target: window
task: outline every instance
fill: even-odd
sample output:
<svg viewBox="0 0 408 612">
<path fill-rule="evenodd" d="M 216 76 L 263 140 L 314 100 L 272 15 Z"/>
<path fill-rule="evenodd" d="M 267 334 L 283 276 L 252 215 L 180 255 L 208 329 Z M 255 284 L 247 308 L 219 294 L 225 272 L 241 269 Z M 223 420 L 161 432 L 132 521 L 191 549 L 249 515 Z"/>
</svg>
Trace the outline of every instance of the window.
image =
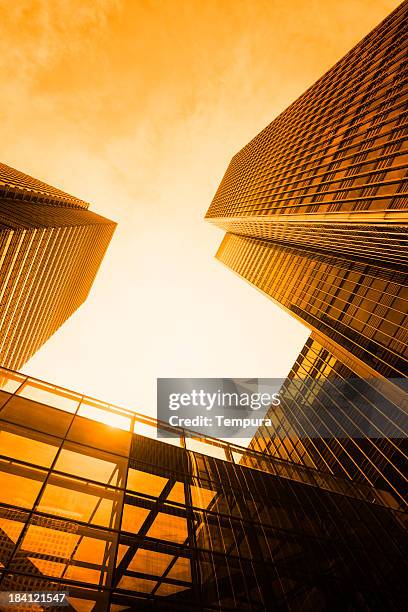
<svg viewBox="0 0 408 612">
<path fill-rule="evenodd" d="M 128 456 L 131 439 L 131 434 L 130 432 L 88 419 L 83 416 L 75 416 L 71 426 L 67 435 L 67 439 L 83 444 L 97 448 L 105 448 L 107 445 L 106 441 L 109 440 L 108 448 L 111 452 L 121 455 Z"/>
<path fill-rule="evenodd" d="M 22 397 L 13 396 L 1 411 L 1 419 L 25 426 L 33 429 L 60 437 L 64 437 L 72 420 L 72 414 L 58 410 Z"/>
<path fill-rule="evenodd" d="M 151 593 L 156 585 L 157 583 L 156 581 L 148 580 L 131 576 L 124 575 L 121 579 L 118 585 L 119 588 L 137 592 L 146 593 Z"/>
<path fill-rule="evenodd" d="M 147 534 L 148 537 L 155 538 L 162 540 L 179 543 L 180 544 L 184 543 L 187 539 L 188 535 L 187 530 L 187 522 L 185 518 L 169 514 L 163 512 L 159 512 L 154 521 Z"/>
<path fill-rule="evenodd" d="M 36 510 L 47 513 L 68 518 L 74 520 L 96 524 L 106 527 L 120 527 L 113 524 L 118 512 L 118 505 L 122 494 L 117 490 L 99 486 L 77 480 L 73 478 L 52 474 L 47 482 Z"/>
<path fill-rule="evenodd" d="M 154 576 L 161 577 L 174 559 L 175 556 L 159 552 L 147 550 L 139 548 L 136 552 L 128 567 L 129 570 L 146 574 L 150 574 Z"/>
<path fill-rule="evenodd" d="M 1 427 L 0 434 L 0 455 L 35 464 L 42 467 L 50 467 L 59 447 L 59 439 L 53 437 L 27 430 L 23 428 L 4 423 Z"/>
<path fill-rule="evenodd" d="M 84 399 L 79 408 L 78 415 L 80 415 L 107 425 L 127 431 L 130 431 L 131 427 L 131 420 L 130 416 L 119 410 L 110 408 L 109 405 L 96 401 Z"/>
<path fill-rule="evenodd" d="M 32 508 L 45 479 L 45 473 L 44 471 L 26 467 L 13 462 L 0 460 L 0 503 L 11 503 L 16 506 L 24 508 Z"/>
<path fill-rule="evenodd" d="M 144 493 L 152 496 L 159 497 L 164 487 L 167 483 L 169 479 L 146 472 L 129 468 L 128 473 L 127 488 L 135 492 Z"/>
<path fill-rule="evenodd" d="M 79 476 L 86 479 L 93 480 L 116 486 L 123 484 L 125 462 L 119 457 L 94 449 L 90 449 L 71 443 L 65 443 L 59 455 L 54 468 L 56 470 L 64 472 L 70 475 Z"/>
<path fill-rule="evenodd" d="M 69 412 L 74 413 L 78 407 L 80 396 L 69 391 L 65 391 L 55 386 L 45 383 L 29 379 L 19 390 L 17 394 L 20 396 Z"/>
<path fill-rule="evenodd" d="M 219 446 L 206 441 L 186 436 L 186 449 L 205 454 L 206 455 L 225 460 L 226 458 L 225 449 L 223 446 Z"/>
<path fill-rule="evenodd" d="M 6 391 L 10 393 L 14 393 L 27 378 L 24 376 L 17 373 L 6 370 L 7 369 L 0 368 L 0 390 Z"/>
<path fill-rule="evenodd" d="M 14 546 L 17 542 L 26 521 L 28 517 L 28 513 L 22 512 L 17 512 L 13 510 L 2 509 L 0 519 L 0 557 L 1 561 L 0 567 L 4 567 L 8 562 L 13 552 Z"/>
<path fill-rule="evenodd" d="M 11 564 L 11 569 L 28 571 L 37 574 L 39 570 L 46 575 L 104 585 L 113 552 L 113 545 L 116 536 L 111 533 L 86 527 L 81 527 L 66 521 L 44 518 L 34 515 L 32 520 L 22 541 L 18 552 Z"/>
<path fill-rule="evenodd" d="M 122 530 L 133 533 L 138 533 L 146 519 L 149 514 L 149 510 L 142 508 L 138 506 L 125 503 L 124 505 L 122 519 Z"/>
<path fill-rule="evenodd" d="M 210 507 L 211 503 L 217 494 L 216 491 L 199 486 L 191 485 L 190 490 L 191 491 L 192 505 L 202 509 L 206 509 Z"/>
</svg>

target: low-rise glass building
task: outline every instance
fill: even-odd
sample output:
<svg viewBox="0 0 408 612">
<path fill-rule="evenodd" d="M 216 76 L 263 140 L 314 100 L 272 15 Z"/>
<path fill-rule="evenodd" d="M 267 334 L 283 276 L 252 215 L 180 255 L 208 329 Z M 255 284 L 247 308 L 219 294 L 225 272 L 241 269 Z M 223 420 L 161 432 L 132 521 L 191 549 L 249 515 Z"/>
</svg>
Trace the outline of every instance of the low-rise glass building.
<svg viewBox="0 0 408 612">
<path fill-rule="evenodd" d="M 404 545 L 404 514 L 392 494 L 215 439 L 199 437 L 188 431 L 173 429 L 148 417 L 3 369 L 1 373 L 0 412 L 0 587 L 3 609 L 7 609 L 7 591 L 62 591 L 68 593 L 68 610 L 86 611 L 155 610 L 199 610 L 203 612 L 226 610 L 313 610 L 400 609 L 406 597 Z M 38 604 L 14 605 L 10 609 L 43 609 Z"/>
</svg>

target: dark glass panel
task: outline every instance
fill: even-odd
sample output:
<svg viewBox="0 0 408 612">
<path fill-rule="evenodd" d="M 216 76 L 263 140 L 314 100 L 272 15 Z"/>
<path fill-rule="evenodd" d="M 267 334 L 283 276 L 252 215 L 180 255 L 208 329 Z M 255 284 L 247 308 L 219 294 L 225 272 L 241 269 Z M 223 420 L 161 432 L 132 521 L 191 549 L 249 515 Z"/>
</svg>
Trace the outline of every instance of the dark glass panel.
<svg viewBox="0 0 408 612">
<path fill-rule="evenodd" d="M 73 417 L 72 414 L 38 403 L 22 397 L 13 396 L 3 408 L 0 414 L 2 419 L 43 432 L 63 438 L 66 434 Z"/>
<path fill-rule="evenodd" d="M 101 482 L 115 486 L 124 486 L 126 463 L 125 459 L 117 455 L 71 442 L 65 442 L 55 464 L 54 469 L 60 471 L 87 479 Z"/>
<path fill-rule="evenodd" d="M 128 457 L 131 439 L 130 432 L 111 426 L 83 416 L 75 416 L 72 425 L 69 430 L 67 437 L 69 440 L 97 448 L 105 448 L 107 439 L 109 442 L 109 448 L 112 453 L 116 453 Z M 107 417 L 109 420 L 109 413 L 104 413 Z M 114 418 L 111 423 L 114 424 Z"/>
</svg>

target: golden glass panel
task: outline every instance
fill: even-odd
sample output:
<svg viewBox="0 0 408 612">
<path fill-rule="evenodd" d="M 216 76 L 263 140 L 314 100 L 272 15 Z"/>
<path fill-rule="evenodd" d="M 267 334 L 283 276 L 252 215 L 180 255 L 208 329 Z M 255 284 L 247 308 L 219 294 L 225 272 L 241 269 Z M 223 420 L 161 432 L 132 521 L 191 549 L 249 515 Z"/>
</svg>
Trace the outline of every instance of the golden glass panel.
<svg viewBox="0 0 408 612">
<path fill-rule="evenodd" d="M 83 492 L 76 489 L 74 479 L 68 479 L 58 478 L 57 481 L 61 483 L 61 487 L 54 484 L 47 484 L 37 507 L 39 511 L 58 516 L 63 516 L 73 520 L 96 523 L 105 526 L 109 526 L 112 513 L 112 500 L 104 499 L 102 501 L 99 495 L 103 496 L 103 488 L 99 492 L 97 486 L 90 489 L 95 491 L 94 495 Z"/>
<path fill-rule="evenodd" d="M 5 503 L 10 503 L 10 500 L 15 505 L 24 508 L 32 508 L 37 497 L 45 477 L 45 474 L 33 468 L 28 468 L 15 464 L 11 465 L 4 462 L 0 462 L 0 502 Z"/>
<path fill-rule="evenodd" d="M 161 512 L 159 512 L 148 532 L 146 536 L 177 543 L 184 543 L 188 537 L 187 526 L 187 522 L 185 518 Z"/>
<path fill-rule="evenodd" d="M 122 530 L 127 531 L 133 533 L 138 533 L 141 527 L 149 514 L 149 510 L 136 506 L 125 504 L 123 509 L 122 522 Z"/>
<path fill-rule="evenodd" d="M 191 582 L 191 568 L 190 559 L 183 557 L 178 557 L 178 558 L 167 575 L 166 577 L 179 580 L 186 582 Z"/>
<path fill-rule="evenodd" d="M 68 597 L 67 599 L 69 603 L 76 612 L 92 612 L 93 609 L 94 611 L 95 606 L 95 602 L 90 600 L 77 598 L 73 597 Z"/>
<path fill-rule="evenodd" d="M 87 568 L 82 567 L 74 565 L 70 565 L 64 575 L 64 578 L 92 584 L 100 584 L 101 578 L 101 571 L 93 569 Z M 105 572 L 102 580 L 102 584 L 104 584 L 105 580 Z"/>
<path fill-rule="evenodd" d="M 128 456 L 129 454 L 131 439 L 131 433 L 106 424 L 101 422 L 93 421 L 83 416 L 76 415 L 67 434 L 67 440 L 97 449 L 106 448 L 106 441 L 109 440 L 109 450 L 111 454 Z"/>
<path fill-rule="evenodd" d="M 153 496 L 158 497 L 169 480 L 167 478 L 158 476 L 147 472 L 141 471 L 131 468 L 128 469 L 127 489 L 129 489 L 136 492 L 143 493 Z"/>
<path fill-rule="evenodd" d="M 118 587 L 124 589 L 132 591 L 136 591 L 144 593 L 151 593 L 158 582 L 155 581 L 142 579 L 143 578 L 139 578 L 127 576 L 123 576 L 119 582 Z"/>
<path fill-rule="evenodd" d="M 155 594 L 161 596 L 168 596 L 176 593 L 182 591 L 187 590 L 189 587 L 184 586 L 165 583 L 161 583 Z"/>
<path fill-rule="evenodd" d="M 129 565 L 128 569 L 132 571 L 149 574 L 160 577 L 166 570 L 174 557 L 171 555 L 159 552 L 139 548 L 135 554 Z"/>
<path fill-rule="evenodd" d="M 31 559 L 40 570 L 46 572 L 50 575 L 99 584 L 102 573 L 100 567 L 105 562 L 110 563 L 105 554 L 106 547 L 111 546 L 112 536 L 96 530 L 88 531 L 95 534 L 95 538 L 86 536 L 58 531 L 31 524 L 22 543 L 21 550 L 22 554 L 17 556 L 14 563 L 18 570 L 25 557 L 23 552 L 27 552 L 29 557 L 34 552 L 52 557 L 48 559 L 41 559 L 36 556 Z M 80 567 L 82 563 L 93 564 L 93 568 Z M 99 538 L 98 535 L 107 536 L 109 540 Z M 70 525 L 70 529 L 75 529 L 75 525 Z"/>
<path fill-rule="evenodd" d="M 29 379 L 19 390 L 17 395 L 63 410 L 67 412 L 74 413 L 78 406 L 81 396 L 68 391 L 63 390 L 55 386 L 45 383 Z"/>
<path fill-rule="evenodd" d="M 118 479 L 117 472 L 117 463 L 112 462 L 82 453 L 78 446 L 78 453 L 64 446 L 56 462 L 54 469 L 72 475 L 80 476 L 92 480 L 98 481 L 115 485 Z"/>
<path fill-rule="evenodd" d="M 26 533 L 23 539 L 21 546 L 22 551 L 29 553 L 35 552 L 40 554 L 49 555 L 52 557 L 61 557 L 67 559 L 71 557 L 78 542 L 80 536 L 74 533 L 70 533 L 36 525 L 29 525 Z"/>
<path fill-rule="evenodd" d="M 27 431 L 24 435 L 19 435 L 10 431 L 0 430 L 0 454 L 9 457 L 44 467 L 50 467 L 58 449 L 56 445 L 51 445 L 29 437 L 31 434 Z"/>
<path fill-rule="evenodd" d="M 79 544 L 75 552 L 74 559 L 76 561 L 88 562 L 97 565 L 102 565 L 105 554 L 106 548 L 109 543 L 107 540 L 94 537 L 83 536 L 80 540 Z"/>
<path fill-rule="evenodd" d="M 28 557 L 31 563 L 43 574 L 49 576 L 57 577 L 61 577 L 66 567 L 66 563 L 56 562 L 33 557 Z"/>
<path fill-rule="evenodd" d="M 217 492 L 212 490 L 201 487 L 195 485 L 191 485 L 190 488 L 192 501 L 192 505 L 199 508 L 203 509 L 207 509 L 210 505 L 214 498 L 217 494 Z"/>
<path fill-rule="evenodd" d="M 12 372 L 2 368 L 0 368 L 0 389 L 7 392 L 11 393 L 15 393 L 20 386 L 27 378 L 27 377 L 14 372 Z"/>
<path fill-rule="evenodd" d="M 12 396 L 5 406 L 1 409 L 1 418 L 6 421 L 18 424 L 24 427 L 28 427 L 37 431 L 62 437 L 66 434 L 73 418 L 71 414 L 46 405 L 38 403 L 20 396 Z"/>
<path fill-rule="evenodd" d="M 25 522 L 4 518 L 0 518 L 0 559 L 3 561 L 2 566 L 9 561 L 14 549 L 14 544 L 16 544 L 19 537 L 24 526 Z M 23 520 L 26 518 L 24 515 Z"/>
<path fill-rule="evenodd" d="M 95 524 L 108 527 L 116 529 L 119 529 L 119 512 L 114 513 L 115 509 L 118 510 L 118 506 L 114 507 L 112 503 L 111 499 L 104 498 L 100 502 L 98 507 L 91 521 L 94 525 Z M 120 502 L 122 498 L 122 492 L 117 492 L 113 494 L 114 496 L 114 501 Z"/>
<path fill-rule="evenodd" d="M 11 540 L 16 543 L 25 523 L 18 521 L 6 518 L 0 518 L 0 528 L 7 536 Z"/>
<path fill-rule="evenodd" d="M 129 546 L 121 544 L 119 544 L 118 549 L 116 562 L 116 566 L 118 566 L 122 560 L 124 556 L 129 548 Z"/>
<path fill-rule="evenodd" d="M 177 481 L 173 486 L 167 498 L 168 501 L 176 502 L 178 503 L 185 504 L 185 496 L 184 483 L 179 481 Z"/>
</svg>

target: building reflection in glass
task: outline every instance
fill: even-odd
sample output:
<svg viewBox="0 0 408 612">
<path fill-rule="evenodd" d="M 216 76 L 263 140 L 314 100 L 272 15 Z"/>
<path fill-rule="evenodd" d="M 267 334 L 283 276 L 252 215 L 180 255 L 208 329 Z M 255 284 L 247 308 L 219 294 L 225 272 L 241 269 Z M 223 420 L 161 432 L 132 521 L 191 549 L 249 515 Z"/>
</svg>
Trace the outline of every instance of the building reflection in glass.
<svg viewBox="0 0 408 612">
<path fill-rule="evenodd" d="M 165 431 L 166 426 L 148 418 L 2 369 L 0 421 L 0 564 L 1 590 L 69 590 L 69 603 L 73 611 L 147 609 L 153 604 L 157 610 L 211 610 L 332 609 L 340 602 L 350 609 L 361 604 L 371 608 L 399 607 L 404 598 L 403 515 L 398 500 L 389 493 L 241 447 L 178 430 L 171 444 L 139 434 L 139 430 Z M 200 453 L 186 448 L 193 441 L 200 442 Z"/>
</svg>

